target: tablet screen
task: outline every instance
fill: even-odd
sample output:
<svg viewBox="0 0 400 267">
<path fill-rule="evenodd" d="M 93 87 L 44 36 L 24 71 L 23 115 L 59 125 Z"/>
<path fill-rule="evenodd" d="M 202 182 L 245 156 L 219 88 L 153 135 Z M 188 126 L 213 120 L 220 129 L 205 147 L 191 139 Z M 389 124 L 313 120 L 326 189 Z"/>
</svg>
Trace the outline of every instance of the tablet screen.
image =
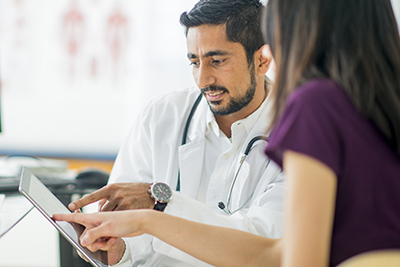
<svg viewBox="0 0 400 267">
<path fill-rule="evenodd" d="M 67 213 L 71 213 L 66 206 L 36 177 L 25 167 L 22 172 L 19 190 L 40 212 L 43 215 L 53 224 L 57 229 L 80 253 L 84 255 L 93 266 L 100 267 L 108 266 L 108 257 L 107 252 L 103 251 L 92 252 L 84 247 L 81 246 L 79 242 L 79 236 L 84 232 L 85 227 L 79 224 L 60 221 L 55 221 L 51 218 L 54 214 Z"/>
</svg>

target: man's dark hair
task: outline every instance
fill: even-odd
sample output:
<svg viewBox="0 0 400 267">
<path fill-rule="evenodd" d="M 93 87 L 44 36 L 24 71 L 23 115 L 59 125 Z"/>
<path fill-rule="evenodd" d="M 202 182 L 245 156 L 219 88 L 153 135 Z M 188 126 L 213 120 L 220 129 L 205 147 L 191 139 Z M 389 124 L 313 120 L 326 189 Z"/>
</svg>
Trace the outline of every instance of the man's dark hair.
<svg viewBox="0 0 400 267">
<path fill-rule="evenodd" d="M 188 12 L 181 13 L 180 22 L 185 28 L 185 35 L 187 35 L 189 28 L 206 24 L 213 25 L 219 25 L 226 24 L 226 28 L 227 40 L 240 43 L 245 48 L 247 59 L 249 64 L 253 62 L 253 57 L 255 52 L 264 45 L 263 39 L 260 27 L 260 23 L 262 10 L 262 5 L 259 0 L 201 0 Z"/>
</svg>

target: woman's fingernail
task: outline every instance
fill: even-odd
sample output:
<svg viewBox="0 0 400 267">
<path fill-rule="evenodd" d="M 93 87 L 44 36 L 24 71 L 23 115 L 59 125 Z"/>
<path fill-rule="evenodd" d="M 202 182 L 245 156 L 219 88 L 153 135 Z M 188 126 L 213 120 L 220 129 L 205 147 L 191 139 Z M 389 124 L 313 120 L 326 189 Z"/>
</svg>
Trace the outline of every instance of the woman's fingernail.
<svg viewBox="0 0 400 267">
<path fill-rule="evenodd" d="M 86 237 L 82 237 L 84 238 L 81 238 L 81 245 L 84 246 L 88 245 L 88 241 L 87 241 Z"/>
<path fill-rule="evenodd" d="M 69 205 L 69 209 L 72 210 L 76 210 L 76 204 L 72 203 L 70 204 Z"/>
</svg>

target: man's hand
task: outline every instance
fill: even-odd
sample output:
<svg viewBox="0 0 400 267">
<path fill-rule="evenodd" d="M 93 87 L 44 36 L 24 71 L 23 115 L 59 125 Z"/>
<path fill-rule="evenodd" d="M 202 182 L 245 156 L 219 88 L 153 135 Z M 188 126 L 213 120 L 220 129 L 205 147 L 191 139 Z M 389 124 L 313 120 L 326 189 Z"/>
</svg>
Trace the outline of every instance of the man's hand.
<svg viewBox="0 0 400 267">
<path fill-rule="evenodd" d="M 95 252 L 99 250 L 106 251 L 107 253 L 107 263 L 110 265 L 114 265 L 118 263 L 122 258 L 124 254 L 126 248 L 125 243 L 122 239 L 123 238 L 99 238 L 96 242 L 90 245 L 87 245 L 87 249 L 93 252 Z M 86 257 L 77 250 L 77 254 L 84 260 L 87 262 L 89 262 Z"/>
<path fill-rule="evenodd" d="M 123 238 L 117 238 L 113 237 L 103 241 L 97 241 L 96 243 L 87 246 L 88 249 L 93 252 L 100 250 L 105 251 L 107 251 L 108 260 L 108 264 L 110 265 L 114 265 L 118 263 L 120 261 L 124 254 L 125 250 L 125 242 L 121 239 Z"/>
<path fill-rule="evenodd" d="M 155 204 L 148 191 L 150 184 L 146 183 L 117 183 L 115 184 L 110 184 L 92 193 L 85 196 L 80 199 L 69 204 L 68 207 L 72 212 L 98 200 L 102 200 L 101 211 L 127 210 L 140 209 L 153 209 Z"/>
</svg>

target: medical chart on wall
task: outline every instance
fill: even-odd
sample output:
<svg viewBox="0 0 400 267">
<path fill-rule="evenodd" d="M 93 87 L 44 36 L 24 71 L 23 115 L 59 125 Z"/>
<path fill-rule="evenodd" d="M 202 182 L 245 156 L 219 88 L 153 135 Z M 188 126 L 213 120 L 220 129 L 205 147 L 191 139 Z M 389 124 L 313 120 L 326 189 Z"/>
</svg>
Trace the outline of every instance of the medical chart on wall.
<svg viewBox="0 0 400 267">
<path fill-rule="evenodd" d="M 186 42 L 182 27 L 179 23 L 179 15 L 193 6 L 196 0 L 148 0 L 144 1 L 126 0 L 0 0 L 0 71 L 1 83 L 2 125 L 3 131 L 0 135 L 0 153 L 17 152 L 62 155 L 115 155 L 132 124 L 132 120 L 142 106 L 159 93 L 181 89 L 194 85 L 188 61 L 186 57 Z"/>
</svg>

